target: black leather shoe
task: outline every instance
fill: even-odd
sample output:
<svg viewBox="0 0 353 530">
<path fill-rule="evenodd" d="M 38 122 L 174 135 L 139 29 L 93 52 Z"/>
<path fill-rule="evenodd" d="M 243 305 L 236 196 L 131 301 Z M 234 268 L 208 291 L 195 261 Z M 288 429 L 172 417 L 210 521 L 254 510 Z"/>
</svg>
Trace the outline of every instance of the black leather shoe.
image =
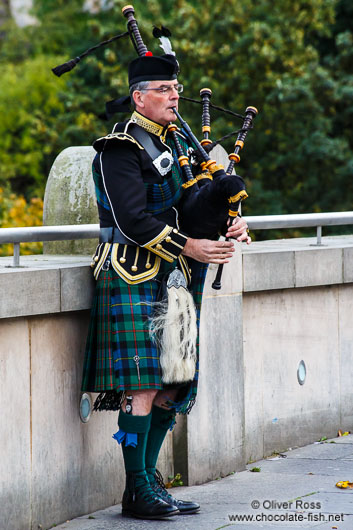
<svg viewBox="0 0 353 530">
<path fill-rule="evenodd" d="M 180 515 L 192 514 L 198 512 L 200 509 L 200 504 L 190 501 L 185 501 L 176 499 L 170 494 L 169 494 L 164 485 L 163 477 L 157 469 L 154 478 L 151 482 L 151 487 L 158 496 L 164 501 L 170 505 L 178 509 Z"/>
<path fill-rule="evenodd" d="M 179 514 L 179 511 L 177 507 L 161 499 L 161 497 L 156 494 L 149 483 L 146 473 L 128 473 L 126 479 L 126 488 L 123 495 L 122 504 L 122 516 L 139 518 L 144 519 L 162 519 Z"/>
</svg>

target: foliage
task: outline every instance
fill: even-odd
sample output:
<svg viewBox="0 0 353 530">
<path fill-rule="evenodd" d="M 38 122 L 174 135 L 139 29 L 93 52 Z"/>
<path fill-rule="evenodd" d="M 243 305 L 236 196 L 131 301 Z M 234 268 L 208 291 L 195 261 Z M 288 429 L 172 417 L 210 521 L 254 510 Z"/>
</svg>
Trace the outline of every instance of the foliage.
<svg viewBox="0 0 353 530">
<path fill-rule="evenodd" d="M 168 489 L 174 487 L 178 487 L 183 486 L 182 475 L 179 473 L 177 473 L 174 477 L 172 476 L 168 476 L 168 481 L 165 485 L 166 488 Z"/>
<path fill-rule="evenodd" d="M 8 63 L 2 65 L 2 75 L 0 79 L 0 113 L 2 117 L 0 121 L 0 134 L 2 141 L 0 152 L 0 185 L 10 181 L 14 190 L 18 192 L 25 188 L 37 192 L 43 186 L 43 171 L 48 169 L 45 160 L 58 145 L 58 132 L 56 128 L 57 116 L 63 109 L 63 105 L 59 98 L 59 91 L 64 82 L 56 83 L 49 73 L 50 58 L 38 57 L 28 60 L 19 65 Z"/>
<path fill-rule="evenodd" d="M 246 179 L 249 198 L 244 205 L 245 214 L 264 214 L 331 211 L 352 209 L 353 181 L 353 139 L 351 131 L 353 112 L 353 76 L 350 69 L 353 59 L 353 8 L 350 0 L 282 0 L 278 2 L 245 0 L 241 3 L 231 0 L 169 0 L 135 0 L 133 4 L 143 38 L 154 54 L 160 54 L 159 42 L 152 37 L 152 26 L 163 24 L 172 30 L 172 43 L 181 65 L 180 81 L 185 85 L 185 96 L 197 98 L 201 88 L 207 86 L 213 90 L 212 102 L 242 113 L 248 105 L 255 105 L 259 110 L 254 129 L 247 138 L 239 170 Z M 68 145 L 87 145 L 111 128 L 114 121 L 106 122 L 101 119 L 105 101 L 127 93 L 127 64 L 136 55 L 128 39 L 122 39 L 86 58 L 71 72 L 58 79 L 49 70 L 101 41 L 125 30 L 125 21 L 119 13 L 126 0 L 111 0 L 112 7 L 93 14 L 83 10 L 84 0 L 34 0 L 34 13 L 38 20 L 37 26 L 20 29 L 9 23 L 4 30 L 7 37 L 0 40 L 2 75 L 0 86 L 1 135 L 3 140 L 0 146 L 0 185 L 10 181 L 12 190 L 20 191 L 29 197 L 43 193 L 46 176 L 55 156 Z M 239 128 L 238 122 L 212 110 L 212 139 Z M 179 108 L 196 134 L 201 136 L 200 106 L 183 101 Z M 229 152 L 234 144 L 230 141 L 224 145 Z"/>
<path fill-rule="evenodd" d="M 4 228 L 28 226 L 40 226 L 42 222 L 43 203 L 42 198 L 34 197 L 28 201 L 21 195 L 16 195 L 10 192 L 6 189 L 0 187 L 0 211 L 1 227 Z M 23 243 L 21 246 L 21 252 L 23 255 L 28 254 L 37 254 L 42 252 L 42 243 Z M 0 246 L 0 256 L 5 256 L 13 254 L 13 244 L 4 244 Z"/>
</svg>

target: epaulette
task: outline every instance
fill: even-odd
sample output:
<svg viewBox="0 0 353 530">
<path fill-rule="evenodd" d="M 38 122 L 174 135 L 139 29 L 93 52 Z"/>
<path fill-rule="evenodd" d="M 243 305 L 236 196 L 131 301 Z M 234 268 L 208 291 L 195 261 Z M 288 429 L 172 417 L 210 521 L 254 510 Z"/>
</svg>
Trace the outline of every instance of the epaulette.
<svg viewBox="0 0 353 530">
<path fill-rule="evenodd" d="M 124 132 L 118 132 L 116 133 L 111 133 L 103 137 L 97 139 L 93 144 L 94 149 L 98 152 L 102 152 L 105 149 L 107 142 L 112 143 L 119 141 L 126 140 L 131 142 L 137 145 L 142 151 L 145 148 L 132 136 Z"/>
</svg>

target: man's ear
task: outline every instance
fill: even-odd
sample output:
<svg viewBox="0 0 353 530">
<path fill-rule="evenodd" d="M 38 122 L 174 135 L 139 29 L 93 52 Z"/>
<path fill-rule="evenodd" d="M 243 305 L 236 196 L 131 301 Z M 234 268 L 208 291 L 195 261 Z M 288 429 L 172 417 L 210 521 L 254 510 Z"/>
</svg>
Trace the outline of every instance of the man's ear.
<svg viewBox="0 0 353 530">
<path fill-rule="evenodd" d="M 136 107 L 144 108 L 143 95 L 144 94 L 140 91 L 136 91 L 138 90 L 134 91 L 132 96 Z"/>
</svg>

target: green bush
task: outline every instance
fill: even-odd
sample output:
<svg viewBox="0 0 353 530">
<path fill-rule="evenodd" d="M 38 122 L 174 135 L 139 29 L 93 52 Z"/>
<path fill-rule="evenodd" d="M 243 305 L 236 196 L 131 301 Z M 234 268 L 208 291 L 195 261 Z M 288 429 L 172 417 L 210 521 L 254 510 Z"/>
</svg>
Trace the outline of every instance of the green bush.
<svg viewBox="0 0 353 530">
<path fill-rule="evenodd" d="M 353 8 L 350 0 L 284 0 L 280 2 L 213 0 L 134 0 L 134 6 L 142 35 L 153 54 L 161 53 L 158 40 L 152 37 L 152 25 L 165 25 L 172 30 L 172 43 L 181 65 L 180 81 L 185 85 L 185 96 L 198 98 L 199 90 L 207 85 L 213 90 L 212 102 L 242 113 L 248 105 L 255 105 L 260 112 L 249 135 L 237 170 L 246 180 L 249 198 L 244 205 L 244 214 L 265 214 L 344 210 L 352 208 L 353 182 L 353 137 L 351 130 L 353 111 L 353 77 L 351 70 L 353 55 Z M 110 129 L 115 122 L 128 116 L 117 116 L 108 122 L 101 120 L 105 102 L 127 92 L 127 65 L 136 55 L 127 37 L 82 60 L 74 70 L 58 79 L 51 72 L 51 68 L 81 53 L 87 48 L 126 29 L 126 22 L 119 12 L 126 0 L 110 1 L 113 8 L 94 14 L 82 11 L 83 0 L 35 0 L 33 9 L 39 23 L 35 26 L 21 29 L 10 23 L 4 28 L 0 42 L 2 75 L 0 81 L 1 144 L 0 149 L 0 185 L 9 184 L 12 190 L 28 197 L 41 196 L 51 164 L 60 151 L 70 145 L 87 145 Z M 240 123 L 212 110 L 212 140 L 240 127 Z M 182 100 L 179 110 L 197 135 L 201 137 L 201 108 Z M 228 151 L 232 151 L 233 143 L 232 139 L 224 145 Z"/>
</svg>

